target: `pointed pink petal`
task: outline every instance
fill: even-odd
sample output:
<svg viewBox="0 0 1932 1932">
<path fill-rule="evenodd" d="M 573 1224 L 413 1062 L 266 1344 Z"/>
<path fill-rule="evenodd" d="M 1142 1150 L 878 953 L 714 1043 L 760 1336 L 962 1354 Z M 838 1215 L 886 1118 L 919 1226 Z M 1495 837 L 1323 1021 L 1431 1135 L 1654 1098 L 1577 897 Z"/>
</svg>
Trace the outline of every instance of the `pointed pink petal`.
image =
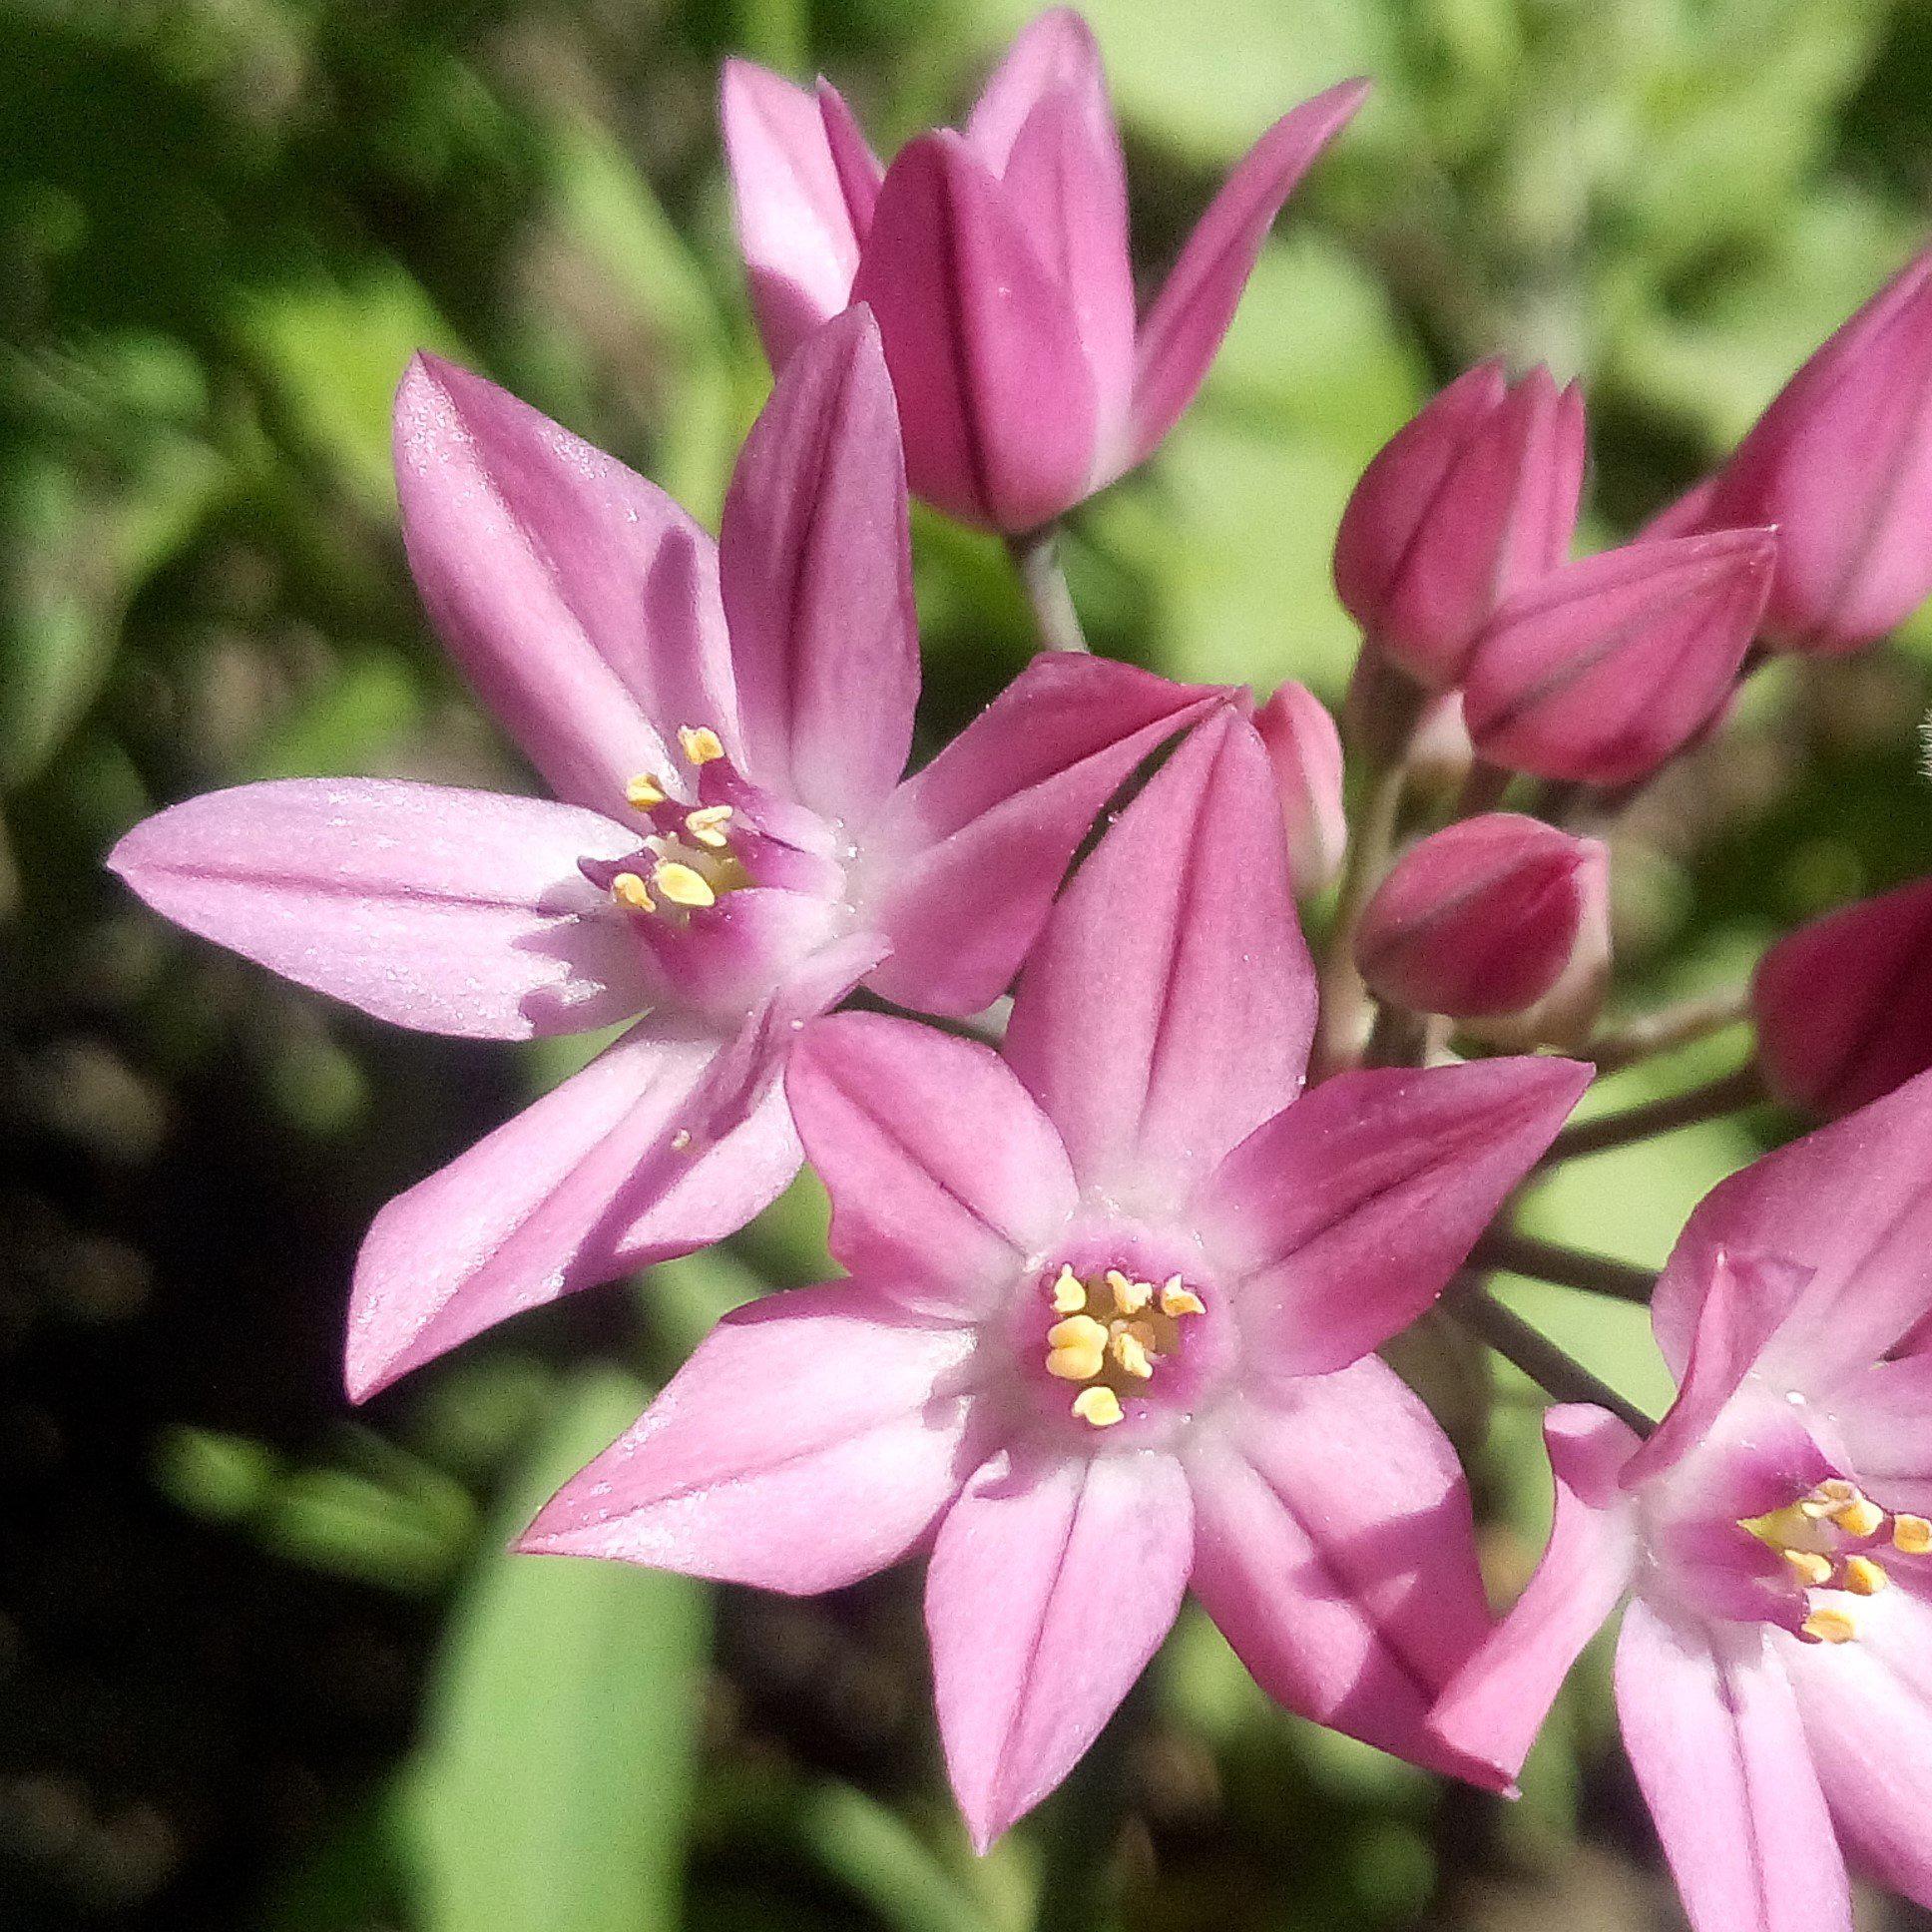
<svg viewBox="0 0 1932 1932">
<path fill-rule="evenodd" d="M 1012 1289 L 1027 1255 L 1039 1252 L 1078 1205 L 1072 1174 L 1057 1134 L 1005 1063 L 988 1047 L 888 1016 L 854 1013 L 820 1020 L 806 1029 L 789 1059 L 786 1086 L 801 1139 L 832 1200 L 831 1251 L 840 1264 L 910 1306 L 965 1317 L 986 1313 Z"/>
<path fill-rule="evenodd" d="M 983 1849 L 1057 1785 L 1093 1742 L 1173 1625 L 1188 1578 L 1193 1545 L 1189 1490 L 1177 1464 L 1156 1451 L 1126 1450 L 1080 1459 L 998 1457 L 978 1470 L 940 1528 L 927 1581 L 926 1607 L 939 1718 L 949 1772 L 976 1846 Z"/>
<path fill-rule="evenodd" d="M 443 642 L 477 691 L 561 797 L 621 814 L 626 780 L 641 770 L 666 768 L 665 734 L 682 723 L 709 723 L 732 744 L 735 725 L 712 541 L 653 485 L 484 379 L 424 353 L 411 362 L 396 399 L 394 449 L 405 546 L 419 592 Z"/>
<path fill-rule="evenodd" d="M 1850 1932 L 1850 1899 L 1843 1864 L 1784 1672 L 1753 1629 L 1709 1631 L 1672 1621 L 1640 1597 L 1627 1611 L 1615 1663 L 1617 1699 L 1624 1738 L 1694 1932 Z"/>
<path fill-rule="evenodd" d="M 868 232 L 884 171 L 844 98 L 822 77 L 816 82 L 815 95 L 829 151 L 855 236 L 860 239 Z"/>
<path fill-rule="evenodd" d="M 1313 161 L 1354 113 L 1367 92 L 1367 82 L 1352 79 L 1299 106 L 1264 133 L 1230 176 L 1195 229 L 1140 330 L 1131 439 L 1114 473 L 1143 460 L 1168 433 L 1192 401 L 1221 341 L 1275 215 Z"/>
<path fill-rule="evenodd" d="M 589 810 L 540 800 L 403 782 L 320 778 L 257 783 L 194 798 L 147 819 L 123 838 L 106 861 L 151 907 L 182 926 L 293 980 L 397 1024 L 467 1037 L 520 1038 L 593 1029 L 639 1013 L 654 997 L 645 954 L 612 902 L 578 871 L 580 858 L 618 859 L 636 848 L 636 832 Z"/>
<path fill-rule="evenodd" d="M 1304 685 L 1285 680 L 1256 715 L 1254 722 L 1269 755 L 1286 833 L 1292 889 L 1299 900 L 1315 896 L 1335 881 L 1345 853 L 1348 827 L 1343 791 L 1344 759 L 1340 733 L 1333 715 Z"/>
<path fill-rule="evenodd" d="M 726 1315 L 630 1431 L 567 1483 L 539 1514 L 517 1546 L 524 1552 L 606 1558 L 800 1595 L 838 1588 L 887 1567 L 921 1540 L 971 1471 L 964 1444 L 970 1397 L 963 1393 L 976 1340 L 970 1328 L 917 1322 L 853 1282 L 784 1291 Z"/>
<path fill-rule="evenodd" d="M 1100 811 L 1141 762 L 1171 736 L 1228 699 L 1226 692 L 1177 684 L 1126 665 L 1076 654 L 1050 653 L 1036 658 L 997 700 L 896 794 L 867 850 L 863 876 L 871 882 L 862 916 L 891 939 L 892 954 L 867 982 L 881 997 L 930 1013 L 962 1015 L 978 1012 L 1004 991 L 1039 933 L 1069 863 Z"/>
<path fill-rule="evenodd" d="M 724 63 L 721 92 L 721 118 L 738 231 L 757 324 L 773 369 L 780 369 L 803 337 L 846 306 L 860 249 L 851 206 L 829 138 L 829 120 L 815 94 L 740 58 Z"/>
<path fill-rule="evenodd" d="M 1182 1200 L 1193 1183 L 1299 1090 L 1313 1023 L 1315 983 L 1289 895 L 1283 828 L 1266 753 L 1250 724 L 1228 711 L 1198 727 L 1110 829 L 1061 898 L 1023 973 L 1005 1049 L 1008 1060 L 1060 1130 L 1082 1185 L 1149 1207 Z"/>
<path fill-rule="evenodd" d="M 1430 1737 L 1424 1722 L 1434 1698 L 1489 1634 L 1466 1486 L 1453 1450 L 1420 1401 L 1382 1362 L 1371 1357 L 1336 1375 L 1308 1378 L 1278 1395 L 1233 1406 L 1223 1426 L 1199 1433 L 1187 1461 L 1198 1521 L 1194 1591 L 1263 1690 L 1287 1708 L 1431 1768 L 1481 1778 L 1482 1770 Z"/>
<path fill-rule="evenodd" d="M 909 143 L 886 173 L 851 294 L 870 305 L 878 321 L 899 405 L 910 485 L 923 499 L 964 520 L 1013 532 L 1046 523 L 1086 494 L 1094 455 L 1096 395 L 1069 294 L 1041 259 L 1006 192 L 957 135 L 942 130 Z"/>
<path fill-rule="evenodd" d="M 1543 1153 L 1590 1081 L 1590 1067 L 1539 1055 L 1425 1070 L 1346 1072 L 1318 1085 L 1247 1137 L 1209 1178 L 1191 1211 L 1208 1241 L 1221 1277 L 1239 1282 L 1238 1309 L 1252 1370 L 1272 1380 L 1338 1370 L 1407 1325 L 1433 1302 L 1509 1194 Z"/>
<path fill-rule="evenodd" d="M 1105 112 L 1112 127 L 1111 107 L 1098 45 L 1085 20 L 1072 8 L 1059 5 L 1043 12 L 1017 36 L 987 81 L 968 118 L 963 135 L 969 147 L 996 176 L 1004 174 L 1014 148 L 1031 115 L 1046 97 L 1064 91 L 1074 91 L 1092 111 Z"/>
<path fill-rule="evenodd" d="M 906 495 L 891 386 L 871 316 L 857 308 L 826 324 L 799 347 L 781 374 L 739 457 L 724 508 L 720 565 L 741 716 L 745 775 L 852 827 L 864 824 L 899 780 L 909 750 L 918 680 Z"/>
<path fill-rule="evenodd" d="M 1719 1252 L 1772 1255 L 1814 1274 L 1777 1336 L 1765 1373 L 1798 1390 L 1821 1390 L 1884 1355 L 1932 1308 L 1924 1261 L 1932 1246 L 1932 1075 L 1923 1075 L 1863 1110 L 1767 1155 L 1714 1188 L 1690 1215 L 1653 1297 L 1653 1324 L 1667 1359 L 1680 1374 L 1689 1357 L 1699 1308 Z"/>
<path fill-rule="evenodd" d="M 1555 1482 L 1555 1511 L 1549 1545 L 1531 1581 L 1496 1631 L 1455 1677 L 1430 1714 L 1429 1727 L 1450 1748 L 1491 1766 L 1500 1779 L 1515 1780 L 1573 1664 L 1631 1587 L 1638 1555 L 1632 1504 L 1619 1485 L 1620 1474 L 1640 1440 L 1625 1424 L 1601 1410 L 1574 1404 L 1549 1410 L 1543 1428 Z"/>
<path fill-rule="evenodd" d="M 1920 1353 L 1873 1364 L 1838 1383 L 1828 1396 L 1833 1424 L 1844 1449 L 1844 1464 L 1869 1493 L 1883 1498 L 1886 1509 L 1924 1514 L 1932 1510 L 1932 1354 Z"/>
</svg>

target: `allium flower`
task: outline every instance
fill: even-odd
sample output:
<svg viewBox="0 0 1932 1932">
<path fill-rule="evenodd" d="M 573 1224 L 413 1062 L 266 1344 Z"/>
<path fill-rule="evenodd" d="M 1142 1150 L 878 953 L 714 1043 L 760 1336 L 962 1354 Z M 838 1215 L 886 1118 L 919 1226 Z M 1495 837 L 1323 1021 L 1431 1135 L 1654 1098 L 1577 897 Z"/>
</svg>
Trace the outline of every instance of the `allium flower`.
<svg viewBox="0 0 1932 1932">
<path fill-rule="evenodd" d="M 883 172 L 842 99 L 822 80 L 813 93 L 741 60 L 725 66 L 722 120 L 755 314 L 775 368 L 813 326 L 857 298 L 876 312 L 898 394 L 912 490 L 958 519 L 1014 533 L 1038 528 L 1139 463 L 1159 444 L 1191 402 L 1221 339 L 1274 217 L 1298 180 L 1359 104 L 1366 83 L 1346 82 L 1296 109 L 1263 134 L 1201 221 L 1148 314 L 1137 321 L 1120 139 L 1093 35 L 1075 12 L 1047 11 L 1014 44 L 959 132 L 940 130 L 915 138 Z"/>
<path fill-rule="evenodd" d="M 1344 759 L 1340 734 L 1332 714 L 1305 686 L 1287 680 L 1256 713 L 1254 723 L 1269 756 L 1284 820 L 1291 885 L 1297 898 L 1305 898 L 1323 891 L 1337 876 L 1345 853 L 1347 824 L 1343 793 Z"/>
<path fill-rule="evenodd" d="M 546 1506 L 523 1548 L 621 1559 L 791 1592 L 823 1591 L 868 1575 L 934 1537 L 926 1600 L 941 1727 L 955 1791 L 982 1846 L 1053 1788 L 1087 1747 L 1169 1630 L 1189 1583 L 1264 1688 L 1291 1708 L 1423 1762 L 1460 1770 L 1420 1729 L 1430 1699 L 1486 1634 L 1464 1483 L 1447 1439 L 1372 1349 L 1427 1307 L 1574 1104 L 1588 1069 L 1550 1058 L 1344 1075 L 1300 1095 L 1316 994 L 1287 893 L 1281 824 L 1265 754 L 1248 724 L 1228 713 L 1200 725 L 1110 831 L 1061 899 L 1022 976 L 1004 1052 L 883 1015 L 843 1015 L 808 1028 L 787 1079 L 802 1138 L 834 1201 L 830 1243 L 851 1279 L 778 1294 L 726 1319 L 635 1427 Z"/>
<path fill-rule="evenodd" d="M 904 488 L 890 387 L 871 319 L 860 309 L 830 325 L 795 355 L 741 454 L 716 545 L 661 491 L 484 380 L 426 356 L 412 364 L 397 401 L 395 453 L 409 563 L 446 645 L 563 803 L 409 783 L 332 779 L 247 785 L 176 805 L 130 831 L 109 862 L 155 909 L 288 977 L 403 1025 L 473 1037 L 527 1039 L 647 1015 L 592 1065 L 381 1211 L 358 1257 L 346 1375 L 358 1398 L 506 1315 L 731 1232 L 786 1186 L 801 1158 L 777 1078 L 795 1024 L 833 1004 L 855 982 L 933 1013 L 968 1014 L 1000 994 L 1038 931 L 1062 872 L 1102 804 L 1147 752 L 1224 698 L 1094 659 L 1040 660 L 921 773 L 901 783 L 918 681 Z"/>
<path fill-rule="evenodd" d="M 1769 1156 L 1717 1187 L 1691 1216 L 1656 1293 L 1656 1335 L 1682 1380 L 1678 1402 L 1648 1442 L 1595 1407 L 1553 1409 L 1545 1426 L 1559 1495 L 1549 1552 L 1521 1601 L 1444 1696 L 1433 1723 L 1445 1742 L 1514 1774 L 1575 1656 L 1626 1596 L 1615 1681 L 1626 1744 L 1697 1932 L 1826 1932 L 1851 1925 L 1841 1845 L 1907 1896 L 1932 1904 L 1932 1358 L 1919 1331 L 1932 1304 L 1932 1077 L 1923 1077 L 1869 1108 Z"/>
</svg>

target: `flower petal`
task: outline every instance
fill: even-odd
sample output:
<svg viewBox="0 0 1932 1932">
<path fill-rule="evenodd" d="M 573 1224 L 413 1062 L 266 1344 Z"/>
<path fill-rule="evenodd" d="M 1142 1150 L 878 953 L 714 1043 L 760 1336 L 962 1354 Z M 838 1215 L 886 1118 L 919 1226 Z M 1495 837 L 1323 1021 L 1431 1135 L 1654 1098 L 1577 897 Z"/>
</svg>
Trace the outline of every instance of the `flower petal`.
<svg viewBox="0 0 1932 1932">
<path fill-rule="evenodd" d="M 683 722 L 709 724 L 733 747 L 736 725 L 712 540 L 662 491 L 488 381 L 428 354 L 413 359 L 397 396 L 393 438 L 404 539 L 418 589 L 443 642 L 479 694 L 561 797 L 621 814 L 629 776 L 669 765 L 665 735 Z"/>
<path fill-rule="evenodd" d="M 1843 1380 L 1824 1397 L 1831 1423 L 1844 1450 L 1845 1468 L 1890 1510 L 1926 1514 L 1932 1511 L 1932 1355 L 1923 1352 L 1874 1364 Z"/>
<path fill-rule="evenodd" d="M 1237 1307 L 1249 1360 L 1256 1373 L 1274 1381 L 1338 1369 L 1397 1332 L 1433 1302 L 1505 1200 L 1550 1143 L 1591 1078 L 1591 1068 L 1565 1059 L 1523 1057 L 1426 1070 L 1393 1069 L 1343 1073 L 1315 1087 L 1248 1137 L 1208 1180 L 1194 1210 L 1224 1278 L 1240 1280 Z"/>
<path fill-rule="evenodd" d="M 1441 1745 L 1424 1726 L 1432 1702 L 1489 1634 L 1466 1486 L 1453 1450 L 1418 1398 L 1380 1360 L 1370 1357 L 1335 1375 L 1306 1378 L 1288 1391 L 1236 1405 L 1223 1426 L 1198 1433 L 1187 1462 L 1198 1522 L 1194 1591 L 1263 1690 L 1287 1708 L 1431 1768 L 1481 1779 L 1484 1769 Z"/>
<path fill-rule="evenodd" d="M 1143 459 L 1158 445 L 1191 403 L 1220 343 L 1276 213 L 1315 159 L 1356 110 L 1368 90 L 1366 81 L 1351 79 L 1294 109 L 1265 132 L 1232 173 L 1196 227 L 1140 330 L 1131 438 L 1108 471 L 1115 475 Z"/>
<path fill-rule="evenodd" d="M 726 1315 L 630 1431 L 567 1483 L 539 1514 L 517 1546 L 525 1552 L 607 1558 L 800 1595 L 841 1587 L 894 1563 L 924 1536 L 971 1471 L 965 1448 L 971 1397 L 962 1391 L 976 1340 L 970 1328 L 917 1322 L 854 1282 L 781 1292 Z"/>
<path fill-rule="evenodd" d="M 966 143 L 995 176 L 1004 174 L 1013 151 L 1031 115 L 1046 97 L 1071 89 L 1112 116 L 1098 45 L 1085 20 L 1072 7 L 1056 6 L 1042 13 L 1017 36 L 986 82 L 963 130 Z"/>
<path fill-rule="evenodd" d="M 1428 1727 L 1450 1748 L 1493 1767 L 1499 1777 L 1514 1781 L 1573 1664 L 1630 1588 L 1638 1555 L 1633 1509 L 1618 1480 L 1639 1439 L 1624 1423 L 1603 1411 L 1577 1404 L 1548 1410 L 1543 1427 L 1555 1483 L 1555 1513 L 1548 1547 L 1530 1583 L 1491 1637 L 1454 1678 L 1431 1713 Z"/>
<path fill-rule="evenodd" d="M 1616 1692 L 1624 1738 L 1694 1932 L 1850 1932 L 1850 1900 L 1843 1863 L 1800 1724 L 1791 1685 L 1755 1630 L 1711 1632 L 1668 1619 L 1641 1597 L 1627 1611 L 1616 1659 Z"/>
<path fill-rule="evenodd" d="M 1006 192 L 957 135 L 944 130 L 915 139 L 893 161 L 883 183 L 851 292 L 876 314 L 899 403 L 908 475 L 913 491 L 957 518 L 1022 532 L 1045 523 L 1085 495 L 1095 447 L 1095 394 L 1070 295 L 1041 259 Z"/>
<path fill-rule="evenodd" d="M 1129 666 L 1078 654 L 1050 653 L 1036 658 L 995 702 L 897 792 L 864 852 L 862 917 L 890 938 L 893 952 L 867 983 L 881 997 L 927 1012 L 956 1016 L 979 1012 L 1004 991 L 1040 931 L 1067 867 L 1100 811 L 1141 762 L 1176 732 L 1229 699 L 1224 691 L 1177 684 Z"/>
<path fill-rule="evenodd" d="M 991 1048 L 893 1017 L 855 1012 L 817 1021 L 802 1034 L 787 1066 L 786 1086 L 802 1141 L 832 1200 L 831 1250 L 840 1264 L 908 1305 L 964 1317 L 989 1312 L 994 1297 L 1010 1291 L 1025 1255 L 1041 1249 L 1078 1204 L 1072 1174 L 1057 1134 L 1014 1075 Z"/>
<path fill-rule="evenodd" d="M 940 1528 L 927 1582 L 926 1607 L 939 1718 L 949 1772 L 977 1848 L 983 1849 L 1060 1782 L 1097 1736 L 1173 1625 L 1188 1578 L 1193 1546 L 1188 1486 L 1173 1459 L 1153 1451 L 1124 1449 L 1087 1459 L 995 1457 L 976 1473 Z"/>
<path fill-rule="evenodd" d="M 396 1024 L 459 1036 L 513 1039 L 594 1029 L 636 1014 L 654 997 L 648 961 L 621 911 L 577 869 L 581 858 L 619 859 L 636 847 L 636 831 L 590 810 L 546 801 L 412 783 L 343 778 L 260 782 L 193 798 L 143 821 L 118 843 L 107 862 L 156 912 L 278 973 Z"/>
<path fill-rule="evenodd" d="M 1302 1078 L 1314 1015 L 1314 980 L 1290 898 L 1283 827 L 1265 751 L 1251 724 L 1229 712 L 1201 724 L 1121 815 L 1064 893 L 1023 973 L 1006 1045 L 1006 1057 L 1060 1130 L 1081 1183 L 1146 1208 L 1178 1200 L 1236 1143 L 1295 1096 Z"/>
<path fill-rule="evenodd" d="M 786 364 L 738 459 L 724 509 L 720 565 L 742 723 L 745 775 L 848 825 L 862 825 L 897 784 L 906 763 L 919 679 L 905 486 L 891 385 L 870 313 L 854 308 L 811 335 Z"/>
</svg>

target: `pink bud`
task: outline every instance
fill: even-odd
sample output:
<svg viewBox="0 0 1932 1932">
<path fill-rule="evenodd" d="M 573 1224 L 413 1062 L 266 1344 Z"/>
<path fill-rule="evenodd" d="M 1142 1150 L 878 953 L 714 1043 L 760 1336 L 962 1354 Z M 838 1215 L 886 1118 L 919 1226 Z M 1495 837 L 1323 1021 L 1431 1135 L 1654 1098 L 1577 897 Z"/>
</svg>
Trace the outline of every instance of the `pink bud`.
<svg viewBox="0 0 1932 1932">
<path fill-rule="evenodd" d="M 1608 960 L 1608 853 L 1598 840 L 1573 836 L 1522 814 L 1499 812 L 1468 818 L 1420 840 L 1398 861 L 1367 904 L 1356 940 L 1356 965 L 1377 997 L 1413 1010 L 1472 1019 L 1525 1013 L 1569 981 L 1600 981 Z"/>
<path fill-rule="evenodd" d="M 1575 384 L 1559 391 L 1548 371 L 1538 366 L 1511 388 L 1498 361 L 1481 364 L 1447 386 L 1372 459 L 1344 510 L 1336 540 L 1334 574 L 1339 599 L 1378 648 L 1431 690 L 1447 690 L 1460 682 L 1474 639 L 1500 603 L 1560 565 L 1568 551 L 1578 511 L 1585 456 L 1584 405 Z"/>
<path fill-rule="evenodd" d="M 1850 1113 L 1932 1067 L 1932 879 L 1924 879 L 1836 911 L 1795 931 L 1766 951 L 1751 987 L 1760 1065 L 1770 1086 L 1782 1099 L 1830 1119 Z"/>
<path fill-rule="evenodd" d="M 1759 622 L 1775 565 L 1775 533 L 1751 529 L 1636 543 L 1564 567 L 1504 607 L 1478 641 L 1470 665 L 1464 700 L 1468 726 L 1480 754 L 1493 762 L 1544 777 L 1610 785 L 1645 778 L 1698 734 L 1725 705 Z"/>
<path fill-rule="evenodd" d="M 1343 799 L 1343 752 L 1338 728 L 1329 711 L 1303 686 L 1291 681 L 1283 683 L 1253 719 L 1267 751 L 1286 824 L 1291 884 L 1297 896 L 1308 897 L 1323 890 L 1338 874 L 1346 844 L 1346 820 Z"/>
</svg>

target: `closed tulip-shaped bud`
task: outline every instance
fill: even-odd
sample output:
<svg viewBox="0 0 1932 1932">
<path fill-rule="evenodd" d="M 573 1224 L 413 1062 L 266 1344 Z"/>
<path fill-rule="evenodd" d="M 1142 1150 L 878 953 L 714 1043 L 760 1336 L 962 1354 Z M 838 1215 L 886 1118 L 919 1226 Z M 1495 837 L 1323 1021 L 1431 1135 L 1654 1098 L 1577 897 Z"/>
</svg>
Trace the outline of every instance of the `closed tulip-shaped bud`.
<svg viewBox="0 0 1932 1932">
<path fill-rule="evenodd" d="M 1607 959 L 1607 853 L 1599 841 L 1574 836 L 1522 814 L 1496 812 L 1465 819 L 1419 841 L 1397 862 L 1368 903 L 1357 937 L 1354 956 L 1364 979 L 1378 998 L 1411 1010 L 1474 1020 L 1529 1013 L 1565 985 L 1599 976 Z"/>
<path fill-rule="evenodd" d="M 1770 948 L 1759 964 L 1751 989 L 1760 1067 L 1773 1091 L 1790 1103 L 1830 1119 L 1852 1112 L 1932 1067 L 1932 879 L 1924 879 L 1839 910 L 1799 929 Z"/>
<path fill-rule="evenodd" d="M 1291 884 L 1296 895 L 1303 898 L 1322 891 L 1337 876 L 1344 853 L 1347 827 L 1343 799 L 1343 754 L 1338 728 L 1329 711 L 1303 685 L 1290 681 L 1280 686 L 1254 719 L 1270 761 L 1286 825 Z"/>
<path fill-rule="evenodd" d="M 1562 564 L 1574 531 L 1584 471 L 1585 429 L 1582 398 L 1574 385 L 1560 390 L 1541 366 L 1510 386 L 1496 361 L 1479 365 L 1450 384 L 1372 459 L 1344 510 L 1336 541 L 1333 575 L 1340 600 L 1378 649 L 1426 687 L 1440 692 L 1460 684 L 1474 641 L 1499 604 Z"/>
<path fill-rule="evenodd" d="M 1499 610 L 1474 651 L 1464 695 L 1467 724 L 1478 752 L 1492 762 L 1547 778 L 1614 786 L 1647 777 L 1707 727 L 1727 703 L 1764 608 L 1775 563 L 1777 537 L 1770 530 L 1744 529 L 1629 545 L 1564 567 Z"/>
</svg>

